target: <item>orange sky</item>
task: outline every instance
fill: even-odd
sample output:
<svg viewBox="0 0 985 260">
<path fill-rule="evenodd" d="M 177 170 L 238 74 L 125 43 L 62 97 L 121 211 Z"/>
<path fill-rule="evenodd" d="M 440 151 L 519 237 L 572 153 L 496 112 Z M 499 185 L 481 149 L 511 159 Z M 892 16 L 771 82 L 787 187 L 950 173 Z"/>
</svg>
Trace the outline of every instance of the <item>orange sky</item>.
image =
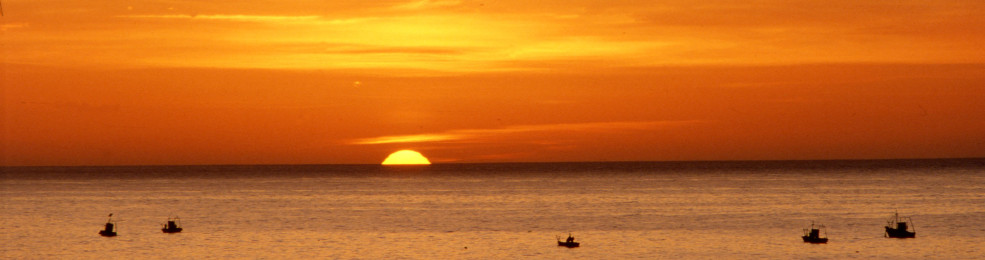
<svg viewBox="0 0 985 260">
<path fill-rule="evenodd" d="M 828 159 L 959 157 L 985 157 L 985 47 L 985 2 L 975 1 L 661 1 L 111 1 L 3 0 L 2 35 L 2 165 L 258 164 L 380 163 L 390 152 L 413 148 L 435 162 Z"/>
</svg>

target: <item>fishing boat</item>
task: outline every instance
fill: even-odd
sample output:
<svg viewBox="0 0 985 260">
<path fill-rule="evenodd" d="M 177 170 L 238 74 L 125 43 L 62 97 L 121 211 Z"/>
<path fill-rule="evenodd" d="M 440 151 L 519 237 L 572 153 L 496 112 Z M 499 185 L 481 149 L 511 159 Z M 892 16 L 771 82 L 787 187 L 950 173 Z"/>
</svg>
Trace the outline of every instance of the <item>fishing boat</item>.
<svg viewBox="0 0 985 260">
<path fill-rule="evenodd" d="M 106 237 L 112 237 L 117 235 L 115 222 L 112 219 L 112 214 L 113 213 L 109 214 L 109 218 L 106 223 L 105 226 L 104 230 L 99 231 L 99 234 Z"/>
<path fill-rule="evenodd" d="M 180 227 L 180 221 L 178 217 L 177 216 L 173 218 L 169 217 L 168 218 L 167 223 L 163 225 L 162 231 L 165 233 L 177 233 L 182 231 L 184 229 Z"/>
<path fill-rule="evenodd" d="M 569 235 L 566 240 L 565 242 L 560 241 L 560 237 L 558 235 L 557 240 L 558 246 L 564 246 L 570 248 L 579 247 L 581 243 L 577 242 L 574 242 L 574 238 L 569 232 Z"/>
<path fill-rule="evenodd" d="M 899 212 L 895 212 L 893 217 L 887 221 L 887 225 L 885 227 L 885 236 L 891 238 L 915 238 L 915 229 L 912 225 L 912 219 L 909 217 L 900 217 L 898 213 Z"/>
<path fill-rule="evenodd" d="M 810 229 L 806 228 L 804 230 L 804 234 L 802 237 L 804 242 L 818 244 L 823 243 L 827 243 L 828 239 L 827 237 L 826 230 L 823 238 L 820 235 L 822 229 L 825 229 L 824 225 L 819 225 L 816 229 L 813 220 Z"/>
</svg>

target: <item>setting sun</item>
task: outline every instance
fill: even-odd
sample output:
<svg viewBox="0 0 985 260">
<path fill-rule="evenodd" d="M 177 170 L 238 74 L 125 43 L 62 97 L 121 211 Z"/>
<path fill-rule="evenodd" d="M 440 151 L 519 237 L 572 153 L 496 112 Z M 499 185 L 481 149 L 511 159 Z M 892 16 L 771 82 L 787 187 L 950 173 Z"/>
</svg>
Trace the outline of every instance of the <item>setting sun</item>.
<svg viewBox="0 0 985 260">
<path fill-rule="evenodd" d="M 382 163 L 382 165 L 427 165 L 431 164 L 428 159 L 418 152 L 411 150 L 400 150 L 389 155 Z"/>
</svg>

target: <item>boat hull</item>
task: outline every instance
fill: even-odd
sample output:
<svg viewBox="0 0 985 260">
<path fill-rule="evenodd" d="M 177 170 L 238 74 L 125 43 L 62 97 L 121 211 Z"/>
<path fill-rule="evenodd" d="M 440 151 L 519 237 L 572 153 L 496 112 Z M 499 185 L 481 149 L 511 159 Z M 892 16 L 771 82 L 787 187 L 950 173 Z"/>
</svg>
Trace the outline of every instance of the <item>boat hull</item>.
<svg viewBox="0 0 985 260">
<path fill-rule="evenodd" d="M 890 228 L 892 227 L 885 227 L 887 237 L 892 238 L 915 238 L 915 232 L 910 232 L 905 230 Z"/>
<path fill-rule="evenodd" d="M 117 236 L 117 233 L 112 231 L 102 230 L 98 232 L 100 233 L 99 234 L 106 237 L 110 237 Z"/>
<path fill-rule="evenodd" d="M 178 233 L 182 231 L 184 229 L 182 228 L 173 228 L 171 229 L 165 228 L 161 230 L 165 233 Z"/>
<path fill-rule="evenodd" d="M 814 244 L 826 243 L 828 242 L 828 238 L 814 238 L 807 236 L 802 236 L 804 242 L 809 243 L 816 243 Z"/>
<path fill-rule="evenodd" d="M 562 246 L 570 248 L 577 247 L 581 246 L 579 242 L 564 242 L 558 241 L 558 246 Z"/>
</svg>

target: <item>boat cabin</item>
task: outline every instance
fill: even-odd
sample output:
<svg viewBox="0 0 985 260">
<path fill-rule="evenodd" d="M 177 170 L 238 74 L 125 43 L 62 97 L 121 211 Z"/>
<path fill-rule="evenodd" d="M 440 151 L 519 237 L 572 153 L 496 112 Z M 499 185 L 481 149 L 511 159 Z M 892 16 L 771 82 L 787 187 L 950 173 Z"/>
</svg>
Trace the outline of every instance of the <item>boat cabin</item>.
<svg viewBox="0 0 985 260">
<path fill-rule="evenodd" d="M 169 217 L 166 224 L 163 225 L 162 231 L 165 233 L 177 233 L 182 231 L 184 229 L 180 227 L 180 222 L 177 216 L 173 218 Z"/>
<path fill-rule="evenodd" d="M 560 241 L 559 236 L 558 239 L 558 246 L 564 246 L 569 248 L 578 247 L 580 246 L 580 243 L 574 241 L 574 237 L 569 233 L 569 235 L 565 241 L 564 242 Z"/>
<path fill-rule="evenodd" d="M 807 228 L 804 229 L 804 234 L 802 238 L 805 243 L 827 243 L 828 239 L 825 231 L 825 236 L 821 238 L 821 229 L 824 229 L 824 225 L 820 225 L 817 229 L 812 221 L 811 227 L 809 229 Z"/>
<path fill-rule="evenodd" d="M 889 238 L 915 238 L 915 230 L 912 226 L 912 220 L 908 217 L 900 217 L 898 213 L 894 213 L 894 217 L 887 221 L 887 225 L 885 227 L 885 236 Z"/>
<path fill-rule="evenodd" d="M 99 231 L 99 234 L 106 237 L 112 237 L 117 235 L 115 222 L 112 221 L 112 213 L 108 216 L 110 217 L 105 224 L 104 230 Z"/>
</svg>

